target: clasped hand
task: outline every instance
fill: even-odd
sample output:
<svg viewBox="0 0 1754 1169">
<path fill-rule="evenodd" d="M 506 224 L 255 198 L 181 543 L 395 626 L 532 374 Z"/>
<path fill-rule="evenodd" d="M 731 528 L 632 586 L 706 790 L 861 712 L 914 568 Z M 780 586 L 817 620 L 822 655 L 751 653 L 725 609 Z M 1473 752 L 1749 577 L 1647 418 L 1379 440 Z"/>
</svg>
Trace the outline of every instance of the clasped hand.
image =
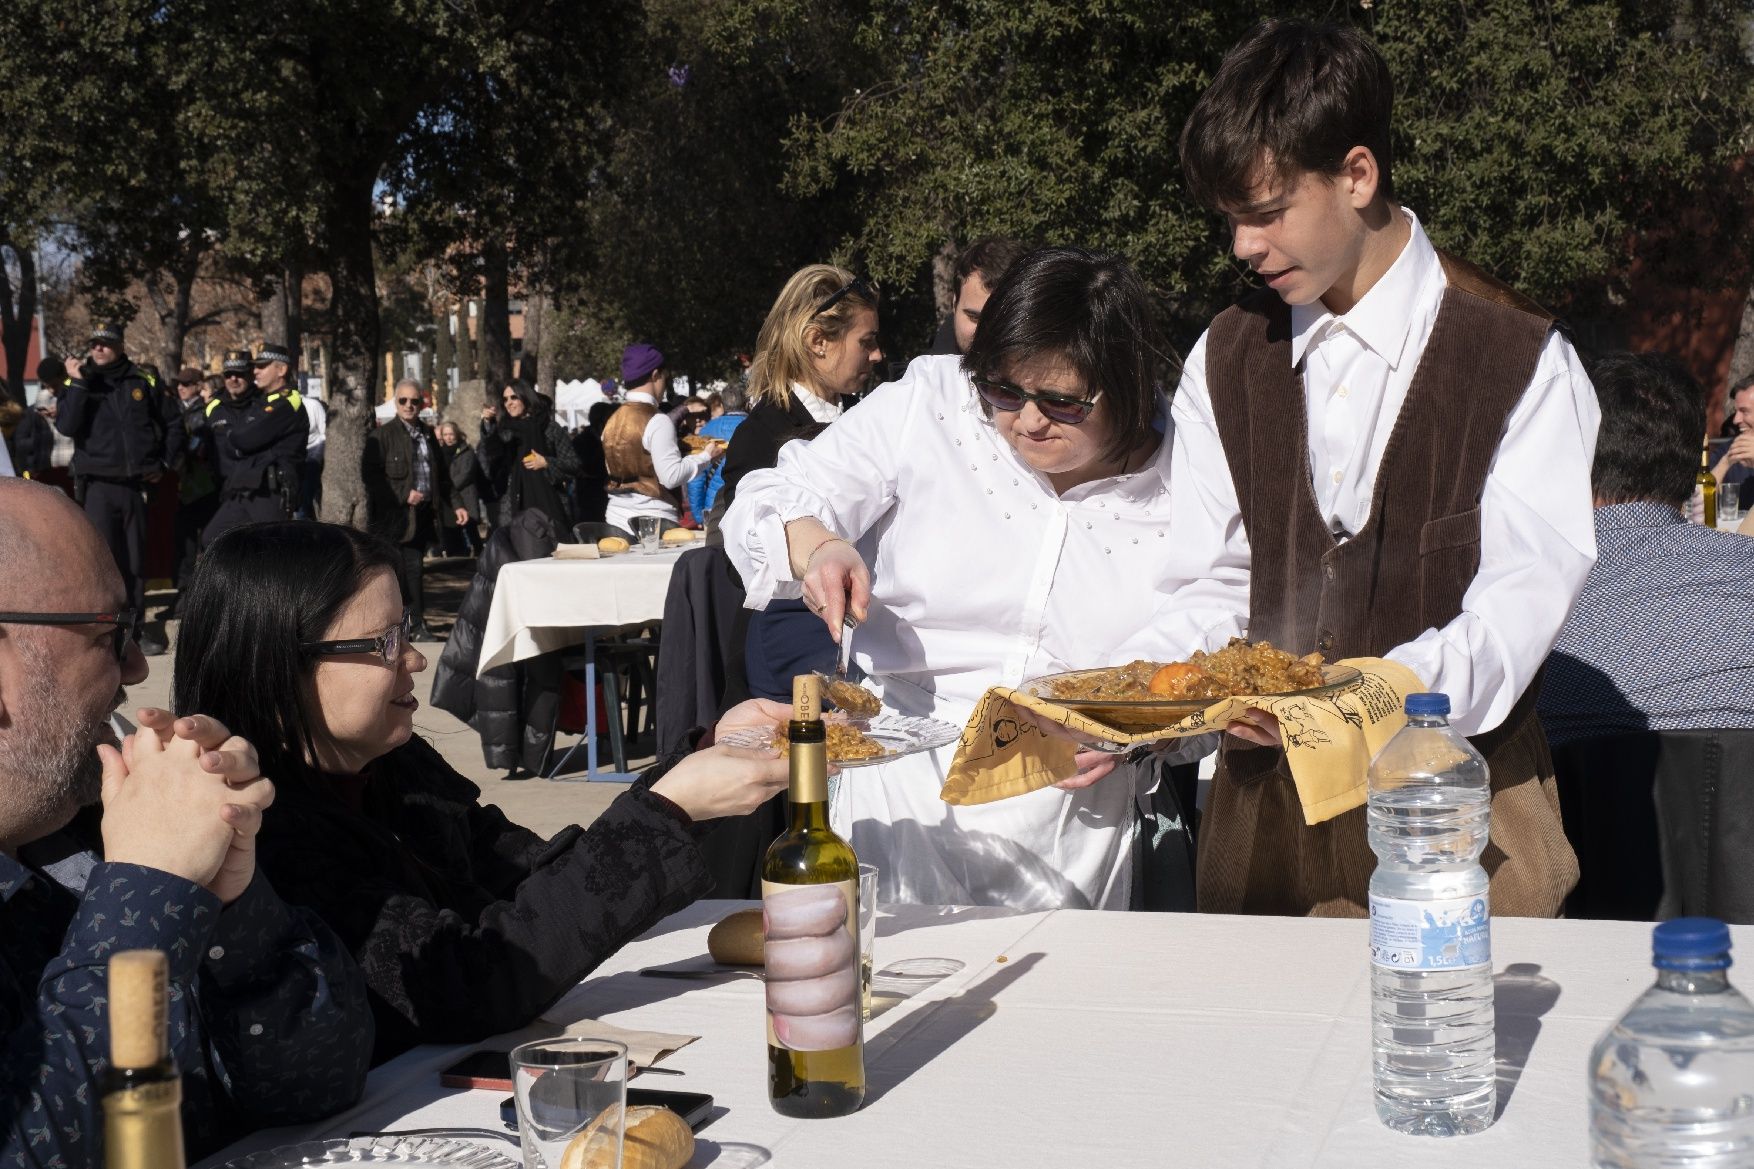
<svg viewBox="0 0 1754 1169">
<path fill-rule="evenodd" d="M 106 860 L 152 867 L 203 886 L 228 905 L 244 892 L 254 875 L 256 837 L 275 792 L 271 782 L 261 777 L 255 748 L 214 719 L 199 715 L 178 719 L 162 709 L 139 710 L 140 730 L 124 739 L 120 749 L 103 743 L 97 747 L 102 764 L 103 837 Z"/>
</svg>

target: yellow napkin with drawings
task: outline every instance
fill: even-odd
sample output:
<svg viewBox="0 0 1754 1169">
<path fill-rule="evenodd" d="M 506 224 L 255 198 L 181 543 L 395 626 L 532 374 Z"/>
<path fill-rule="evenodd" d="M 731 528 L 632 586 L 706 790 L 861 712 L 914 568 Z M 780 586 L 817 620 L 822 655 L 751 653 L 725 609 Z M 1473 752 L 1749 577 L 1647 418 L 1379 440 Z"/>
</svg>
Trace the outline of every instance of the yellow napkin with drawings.
<svg viewBox="0 0 1754 1169">
<path fill-rule="evenodd" d="M 964 730 L 940 794 L 951 805 L 983 804 L 1037 790 L 1074 775 L 1077 743 L 1043 729 L 1050 724 L 1127 747 L 1218 731 L 1252 707 L 1267 711 L 1279 718 L 1287 760 L 1308 825 L 1323 822 L 1365 803 L 1368 761 L 1405 724 L 1404 696 L 1424 689 L 1418 677 L 1404 666 L 1381 658 L 1356 658 L 1338 663 L 1358 668 L 1362 677 L 1349 688 L 1322 696 L 1272 696 L 1221 698 L 1169 728 L 1147 733 L 1123 733 L 1044 699 L 1007 687 L 995 687 L 984 694 Z"/>
</svg>

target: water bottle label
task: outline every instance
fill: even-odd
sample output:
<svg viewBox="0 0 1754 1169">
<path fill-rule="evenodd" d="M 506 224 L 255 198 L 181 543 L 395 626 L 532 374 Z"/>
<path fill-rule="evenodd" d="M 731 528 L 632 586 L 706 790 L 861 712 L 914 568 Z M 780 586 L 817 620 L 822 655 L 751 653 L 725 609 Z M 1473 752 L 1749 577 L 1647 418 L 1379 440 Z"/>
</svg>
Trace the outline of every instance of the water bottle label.
<svg viewBox="0 0 1754 1169">
<path fill-rule="evenodd" d="M 1398 970 L 1448 970 L 1490 963 L 1490 914 L 1487 894 L 1467 898 L 1435 900 L 1404 900 L 1375 896 L 1370 898 L 1372 964 Z"/>
</svg>

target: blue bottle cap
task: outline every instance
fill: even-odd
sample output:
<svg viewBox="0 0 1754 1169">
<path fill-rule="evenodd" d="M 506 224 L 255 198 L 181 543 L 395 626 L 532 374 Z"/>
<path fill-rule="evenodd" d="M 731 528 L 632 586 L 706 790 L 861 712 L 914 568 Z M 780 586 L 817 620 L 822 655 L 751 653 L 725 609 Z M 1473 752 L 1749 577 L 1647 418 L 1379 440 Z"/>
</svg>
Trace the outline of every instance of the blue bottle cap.
<svg viewBox="0 0 1754 1169">
<path fill-rule="evenodd" d="M 1730 965 L 1731 936 L 1727 925 L 1718 919 L 1703 917 L 1686 917 L 1659 923 L 1653 931 L 1653 965 L 1663 969 L 1698 970 L 1723 969 Z"/>
<path fill-rule="evenodd" d="M 1448 695 L 1441 693 L 1419 693 L 1408 695 L 1405 702 L 1405 713 L 1410 716 L 1447 716 L 1451 709 Z"/>
</svg>

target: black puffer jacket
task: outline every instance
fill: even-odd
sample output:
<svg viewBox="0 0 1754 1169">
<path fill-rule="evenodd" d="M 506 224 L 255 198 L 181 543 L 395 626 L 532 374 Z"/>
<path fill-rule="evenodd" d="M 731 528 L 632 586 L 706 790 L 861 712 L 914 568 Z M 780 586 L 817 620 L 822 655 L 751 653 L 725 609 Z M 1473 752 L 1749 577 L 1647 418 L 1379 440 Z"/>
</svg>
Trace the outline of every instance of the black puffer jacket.
<svg viewBox="0 0 1754 1169">
<path fill-rule="evenodd" d="M 481 737 L 485 762 L 490 768 L 540 770 L 552 742 L 560 679 L 558 655 L 548 655 L 493 669 L 478 679 L 476 673 L 497 576 L 504 564 L 551 555 L 558 541 L 552 520 L 539 509 L 528 509 L 494 531 L 483 552 L 434 676 L 431 703 L 468 723 Z"/>
</svg>

